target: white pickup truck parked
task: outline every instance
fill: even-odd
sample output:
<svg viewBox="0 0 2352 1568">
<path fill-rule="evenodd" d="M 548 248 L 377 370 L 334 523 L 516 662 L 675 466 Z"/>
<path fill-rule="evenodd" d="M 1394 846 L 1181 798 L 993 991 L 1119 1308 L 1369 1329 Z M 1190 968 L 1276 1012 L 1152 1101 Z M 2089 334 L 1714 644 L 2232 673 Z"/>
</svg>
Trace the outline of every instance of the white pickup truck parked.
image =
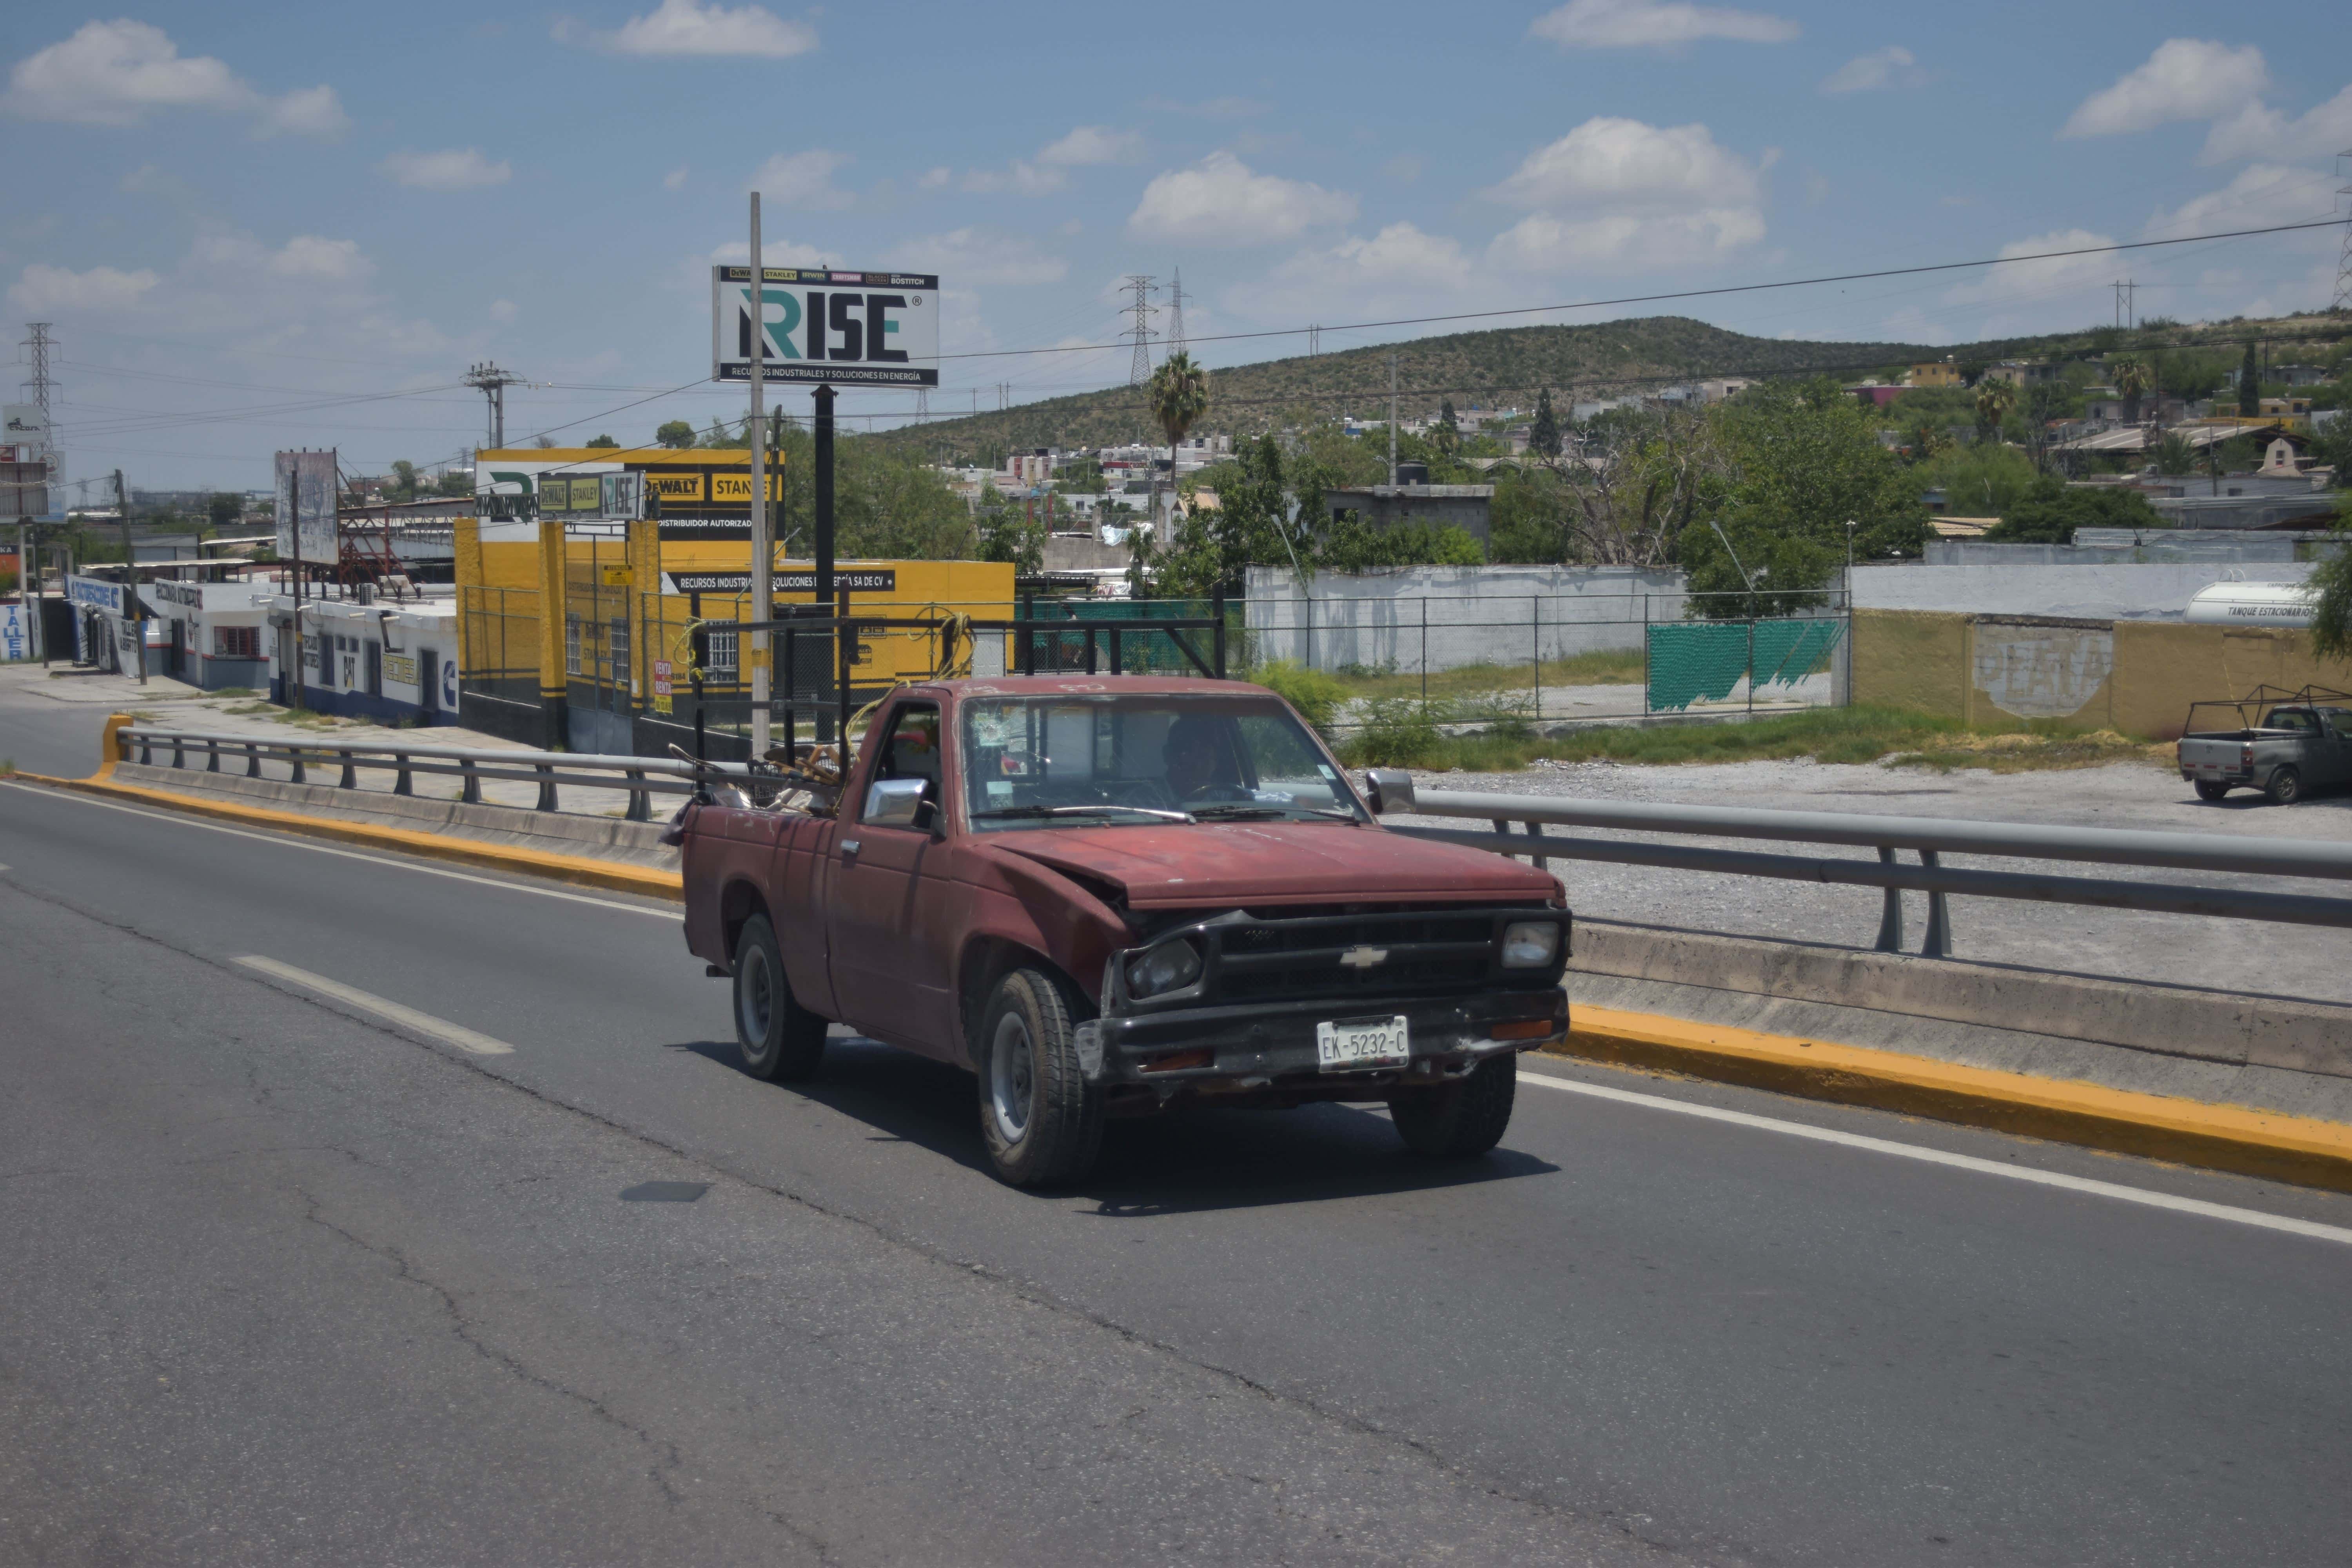
<svg viewBox="0 0 2352 1568">
<path fill-rule="evenodd" d="M 2352 695 L 2315 687 L 2290 692 L 2263 685 L 2248 698 L 2193 703 L 2177 750 L 2181 775 L 2205 801 L 2219 801 L 2237 786 L 2259 790 L 2278 805 L 2292 805 L 2312 788 L 2352 784 Z"/>
</svg>

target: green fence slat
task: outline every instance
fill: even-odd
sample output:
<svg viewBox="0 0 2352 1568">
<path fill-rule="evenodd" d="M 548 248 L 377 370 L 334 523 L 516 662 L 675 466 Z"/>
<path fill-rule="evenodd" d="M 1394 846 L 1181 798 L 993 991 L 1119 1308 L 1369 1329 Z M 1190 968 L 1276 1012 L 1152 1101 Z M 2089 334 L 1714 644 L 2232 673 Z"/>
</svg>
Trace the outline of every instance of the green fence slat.
<svg viewBox="0 0 2352 1568">
<path fill-rule="evenodd" d="M 1748 673 L 1751 647 L 1756 672 L 1754 687 L 1792 686 L 1819 668 L 1843 636 L 1844 620 L 1833 617 L 1736 621 L 1696 621 L 1651 626 L 1646 632 L 1648 707 L 1654 711 L 1677 711 L 1699 700 L 1722 701 Z"/>
</svg>

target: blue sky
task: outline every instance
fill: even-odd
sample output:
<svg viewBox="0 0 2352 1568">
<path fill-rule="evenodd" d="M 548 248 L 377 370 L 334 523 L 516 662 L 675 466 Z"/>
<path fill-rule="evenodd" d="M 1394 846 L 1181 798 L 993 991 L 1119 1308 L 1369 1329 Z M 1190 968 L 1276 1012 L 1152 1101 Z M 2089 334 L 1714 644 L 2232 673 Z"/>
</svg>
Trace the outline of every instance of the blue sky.
<svg viewBox="0 0 2352 1568">
<path fill-rule="evenodd" d="M 660 420 L 740 412 L 742 393 L 701 385 L 606 413 L 708 374 L 709 263 L 741 258 L 747 190 L 764 192 L 768 258 L 938 271 L 950 355 L 1114 341 L 1122 274 L 1182 275 L 1192 337 L 1729 284 L 2302 221 L 2337 211 L 2335 153 L 2352 146 L 2352 59 L 2336 6 L 1687 5 L 1649 1 L 1335 6 L 1205 4 L 1184 13 L 1054 4 L 793 9 L 721 0 L 575 0 L 568 10 L 444 4 L 289 8 L 184 4 L 130 13 L 18 0 L 6 26 L 0 116 L 16 179 L 0 229 L 8 323 L 54 322 L 68 472 L 83 478 L 120 464 L 134 485 L 261 487 L 274 447 L 335 445 L 352 472 L 446 458 L 482 438 L 481 397 L 453 385 L 471 362 L 491 358 L 531 383 L 509 391 L 508 437 L 645 439 Z M 2139 313 L 2191 320 L 2326 305 L 2341 235 L 2325 232 L 1691 302 L 1676 310 L 1758 335 L 1949 342 L 2110 320 L 2113 278 L 2137 279 Z M 951 359 L 935 414 L 1119 383 L 1129 352 Z M 1296 337 L 1196 345 L 1211 364 L 1304 351 Z M 909 393 L 848 393 L 844 412 L 888 419 L 912 411 Z M 1326 330 L 1326 350 L 1402 334 Z M 1643 309 L 1514 319 L 1585 321 Z"/>
</svg>

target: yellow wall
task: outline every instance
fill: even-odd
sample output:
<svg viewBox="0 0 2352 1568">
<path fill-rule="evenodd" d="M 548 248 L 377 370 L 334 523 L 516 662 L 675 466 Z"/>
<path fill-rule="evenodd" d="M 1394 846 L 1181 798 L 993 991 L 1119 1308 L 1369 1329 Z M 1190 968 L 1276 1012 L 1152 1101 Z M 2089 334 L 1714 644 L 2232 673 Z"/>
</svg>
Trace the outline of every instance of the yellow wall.
<svg viewBox="0 0 2352 1568">
<path fill-rule="evenodd" d="M 2302 631 L 2133 621 L 2052 627 L 1944 612 L 1857 611 L 1854 616 L 1853 690 L 1855 703 L 1911 709 L 1990 727 L 2024 727 L 2027 721 L 2065 728 L 2105 729 L 2158 741 L 2178 736 L 2191 701 L 2244 695 L 2261 683 L 2294 689 L 2311 684 L 2352 691 L 2352 663 L 2319 659 Z"/>
</svg>

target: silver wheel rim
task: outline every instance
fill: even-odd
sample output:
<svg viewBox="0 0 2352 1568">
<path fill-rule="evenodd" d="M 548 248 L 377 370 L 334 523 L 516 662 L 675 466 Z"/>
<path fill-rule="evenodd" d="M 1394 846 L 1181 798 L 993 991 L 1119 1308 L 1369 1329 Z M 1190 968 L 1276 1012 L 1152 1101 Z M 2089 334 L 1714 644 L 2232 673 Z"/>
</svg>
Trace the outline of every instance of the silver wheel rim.
<svg viewBox="0 0 2352 1568">
<path fill-rule="evenodd" d="M 756 1054 L 763 1053 L 767 1046 L 773 1005 L 773 984 L 765 953 L 755 947 L 747 957 L 743 971 L 743 985 L 740 1008 L 740 1019 L 750 1048 Z"/>
<path fill-rule="evenodd" d="M 1017 1143 L 1024 1137 L 1029 1121 L 1034 1079 L 1034 1053 L 1031 1035 L 1024 1019 L 1015 1010 L 1008 1010 L 1000 1019 L 992 1038 L 989 1061 L 990 1109 L 999 1132 L 1006 1143 Z"/>
</svg>

